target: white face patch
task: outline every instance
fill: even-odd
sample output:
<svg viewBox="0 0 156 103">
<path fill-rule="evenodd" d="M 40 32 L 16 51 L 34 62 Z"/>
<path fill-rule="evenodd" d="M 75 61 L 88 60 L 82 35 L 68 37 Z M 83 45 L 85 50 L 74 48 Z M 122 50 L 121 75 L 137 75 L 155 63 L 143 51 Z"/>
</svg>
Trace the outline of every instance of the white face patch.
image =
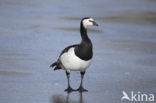
<svg viewBox="0 0 156 103">
<path fill-rule="evenodd" d="M 84 27 L 87 28 L 89 26 L 93 26 L 93 22 L 90 22 L 95 20 L 92 18 L 87 18 L 89 19 L 84 19 L 83 22 Z"/>
</svg>

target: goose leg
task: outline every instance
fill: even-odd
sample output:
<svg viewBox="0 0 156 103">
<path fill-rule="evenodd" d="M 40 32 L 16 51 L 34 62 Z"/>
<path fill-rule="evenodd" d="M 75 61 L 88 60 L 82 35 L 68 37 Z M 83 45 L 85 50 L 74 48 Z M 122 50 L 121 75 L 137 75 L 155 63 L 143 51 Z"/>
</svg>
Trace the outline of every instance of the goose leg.
<svg viewBox="0 0 156 103">
<path fill-rule="evenodd" d="M 68 85 L 67 89 L 64 90 L 69 93 L 70 92 L 74 91 L 75 90 L 71 88 L 70 83 L 70 79 L 69 81 L 70 75 L 70 73 L 66 71 L 67 81 L 68 81 Z"/>
<path fill-rule="evenodd" d="M 83 79 L 85 72 L 84 70 L 84 72 L 80 72 L 81 76 L 81 82 L 79 88 L 78 87 L 77 91 L 82 92 L 88 92 L 88 90 L 84 89 L 83 86 Z"/>
</svg>

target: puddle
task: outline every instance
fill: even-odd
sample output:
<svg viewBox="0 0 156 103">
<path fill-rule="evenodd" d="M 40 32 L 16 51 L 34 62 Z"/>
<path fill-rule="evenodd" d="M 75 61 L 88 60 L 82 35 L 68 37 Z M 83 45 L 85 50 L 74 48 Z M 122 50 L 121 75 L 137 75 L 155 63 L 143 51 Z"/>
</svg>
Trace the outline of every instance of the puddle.
<svg viewBox="0 0 156 103">
<path fill-rule="evenodd" d="M 55 29 L 66 31 L 79 32 L 81 30 L 78 28 L 69 28 L 71 27 L 67 28 L 68 27 L 64 28 L 57 28 Z M 103 33 L 103 31 L 96 29 L 92 29 L 90 28 L 89 27 L 88 32 L 97 33 Z"/>
<path fill-rule="evenodd" d="M 0 76 L 14 77 L 25 77 L 33 75 L 30 73 L 18 72 L 14 72 L 4 71 L 0 71 Z"/>
<path fill-rule="evenodd" d="M 99 17 L 95 17 L 95 20 L 99 20 L 105 22 L 116 22 L 123 23 L 138 24 L 156 24 L 156 12 L 138 12 L 126 11 L 124 12 L 120 13 L 122 12 L 120 12 L 117 14 L 113 16 Z M 76 21 L 81 20 L 82 17 L 61 17 L 61 19 Z"/>
</svg>

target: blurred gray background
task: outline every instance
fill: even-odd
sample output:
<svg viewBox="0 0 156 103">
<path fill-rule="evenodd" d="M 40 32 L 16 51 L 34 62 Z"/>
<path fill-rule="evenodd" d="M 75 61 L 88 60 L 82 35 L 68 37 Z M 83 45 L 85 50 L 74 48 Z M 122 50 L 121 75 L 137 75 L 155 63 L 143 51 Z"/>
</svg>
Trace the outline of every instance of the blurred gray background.
<svg viewBox="0 0 156 103">
<path fill-rule="evenodd" d="M 75 103 L 121 103 L 122 92 L 123 90 L 129 93 L 133 90 L 134 92 L 149 93 L 156 94 L 156 0 L 78 0 L 11 0 L 0 0 L 0 102 L 3 103 Z M 69 45 L 79 43 L 81 39 L 79 31 L 80 22 L 81 18 L 88 16 L 93 17 L 100 27 L 89 27 L 88 34 L 93 43 L 94 49 L 94 58 L 91 65 L 87 70 L 84 81 L 84 87 L 90 91 L 81 94 L 77 92 L 75 92 L 68 94 L 64 91 L 67 85 L 66 78 L 64 71 L 54 71 L 48 66 L 57 59 L 62 49 Z M 79 72 L 71 72 L 71 84 L 73 88 L 78 88 L 80 81 L 80 76 Z M 127 103 L 129 101 L 122 101 Z"/>
</svg>

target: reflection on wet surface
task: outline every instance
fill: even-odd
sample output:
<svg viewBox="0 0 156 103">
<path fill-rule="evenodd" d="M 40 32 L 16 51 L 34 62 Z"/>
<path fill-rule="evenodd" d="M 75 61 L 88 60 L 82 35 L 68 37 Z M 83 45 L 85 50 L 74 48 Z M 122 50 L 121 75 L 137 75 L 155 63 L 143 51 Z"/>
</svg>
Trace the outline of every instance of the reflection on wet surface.
<svg viewBox="0 0 156 103">
<path fill-rule="evenodd" d="M 73 94 L 71 93 L 67 93 L 67 95 L 66 96 L 58 95 L 53 95 L 51 102 L 52 103 L 84 103 L 83 97 L 83 93 L 81 91 L 79 94 L 79 97 L 76 98 L 78 98 L 77 102 L 76 100 L 71 100 L 73 99 L 69 97 Z"/>
</svg>

